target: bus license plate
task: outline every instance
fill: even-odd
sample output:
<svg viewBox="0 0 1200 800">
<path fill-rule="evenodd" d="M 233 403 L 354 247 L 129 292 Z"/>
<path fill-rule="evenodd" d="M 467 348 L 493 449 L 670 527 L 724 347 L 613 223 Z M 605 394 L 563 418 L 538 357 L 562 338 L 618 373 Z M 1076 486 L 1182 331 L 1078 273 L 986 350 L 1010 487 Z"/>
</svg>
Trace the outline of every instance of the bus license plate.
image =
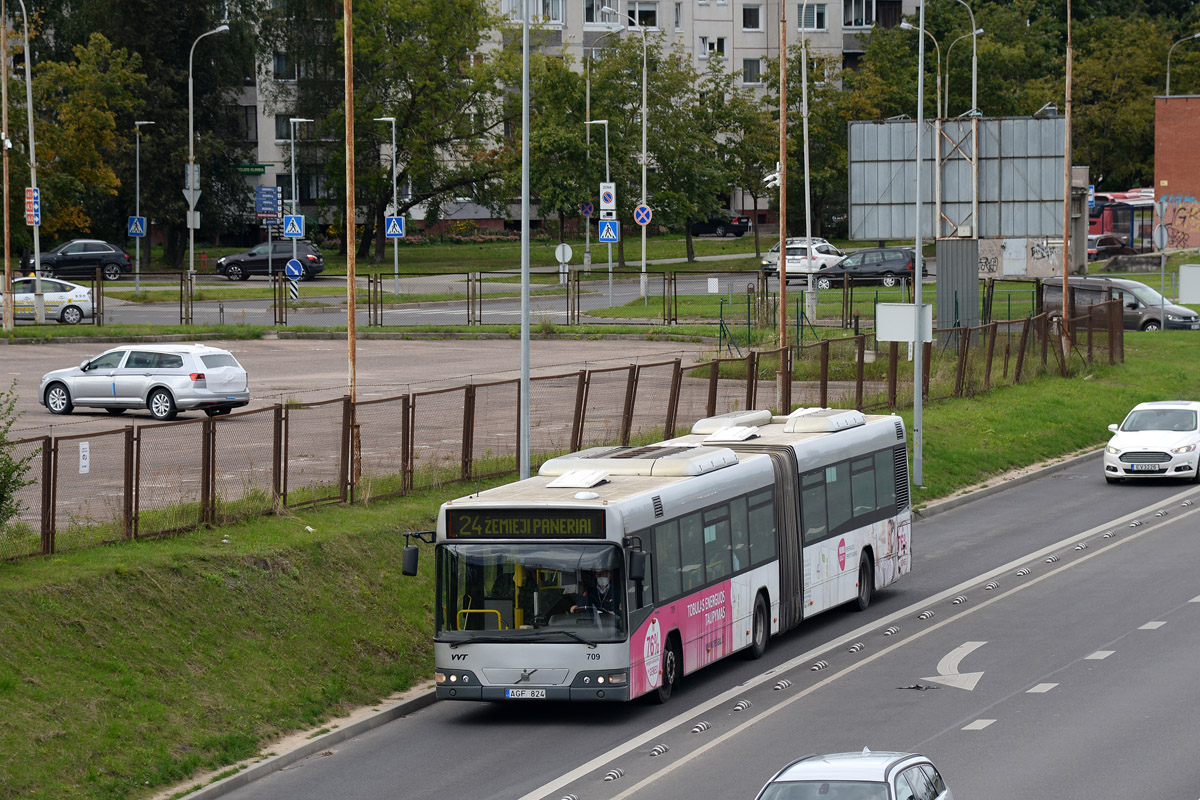
<svg viewBox="0 0 1200 800">
<path fill-rule="evenodd" d="M 505 696 L 509 699 L 546 699 L 546 693 L 544 689 L 508 689 Z"/>
<path fill-rule="evenodd" d="M 1133 471 L 1149 471 L 1156 472 L 1161 470 L 1158 464 L 1133 464 L 1131 467 Z"/>
</svg>

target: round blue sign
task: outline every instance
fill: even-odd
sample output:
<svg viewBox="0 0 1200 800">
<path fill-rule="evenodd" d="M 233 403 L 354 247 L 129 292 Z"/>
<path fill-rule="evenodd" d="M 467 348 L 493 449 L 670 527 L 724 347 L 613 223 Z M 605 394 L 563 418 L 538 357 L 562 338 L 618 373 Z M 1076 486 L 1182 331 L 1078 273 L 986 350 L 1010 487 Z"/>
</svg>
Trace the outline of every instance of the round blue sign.
<svg viewBox="0 0 1200 800">
<path fill-rule="evenodd" d="M 590 202 L 586 202 L 581 205 L 581 212 L 583 216 L 591 216 L 594 211 L 594 205 Z"/>
<path fill-rule="evenodd" d="M 295 259 L 291 259 L 286 263 L 285 273 L 288 278 L 292 280 L 297 280 L 301 278 L 303 274 L 303 268 L 299 261 Z"/>
</svg>

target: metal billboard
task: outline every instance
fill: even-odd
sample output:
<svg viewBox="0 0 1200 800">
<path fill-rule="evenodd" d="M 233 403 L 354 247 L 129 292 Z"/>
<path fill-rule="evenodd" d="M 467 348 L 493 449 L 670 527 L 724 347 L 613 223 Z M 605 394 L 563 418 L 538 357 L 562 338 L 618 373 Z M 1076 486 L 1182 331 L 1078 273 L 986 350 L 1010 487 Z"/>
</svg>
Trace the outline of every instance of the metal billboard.
<svg viewBox="0 0 1200 800">
<path fill-rule="evenodd" d="M 1066 127 L 1064 118 L 1009 117 L 926 120 L 921 142 L 922 237 L 933 239 L 949 237 L 974 238 L 1061 237 Z M 904 240 L 916 237 L 916 123 L 913 119 L 849 122 L 849 238 L 861 240 Z"/>
</svg>

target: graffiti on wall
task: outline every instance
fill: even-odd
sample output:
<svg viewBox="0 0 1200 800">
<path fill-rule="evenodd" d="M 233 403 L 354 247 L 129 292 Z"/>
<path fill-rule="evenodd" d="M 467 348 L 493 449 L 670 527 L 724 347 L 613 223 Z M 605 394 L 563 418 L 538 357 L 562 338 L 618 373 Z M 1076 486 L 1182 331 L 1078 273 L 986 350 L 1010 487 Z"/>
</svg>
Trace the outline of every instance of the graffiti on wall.
<svg viewBox="0 0 1200 800">
<path fill-rule="evenodd" d="M 1176 194 L 1163 196 L 1159 201 L 1165 201 L 1165 209 L 1160 222 L 1167 230 L 1169 248 L 1184 248 L 1200 245 L 1200 204 L 1193 195 Z"/>
</svg>

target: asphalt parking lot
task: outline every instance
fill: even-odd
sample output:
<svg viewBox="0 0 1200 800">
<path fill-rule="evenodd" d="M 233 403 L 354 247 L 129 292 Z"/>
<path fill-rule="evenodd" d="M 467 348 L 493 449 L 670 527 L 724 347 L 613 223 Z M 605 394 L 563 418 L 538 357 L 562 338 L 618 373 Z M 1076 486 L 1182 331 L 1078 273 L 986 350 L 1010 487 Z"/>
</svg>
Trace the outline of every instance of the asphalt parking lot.
<svg viewBox="0 0 1200 800">
<path fill-rule="evenodd" d="M 514 378 L 520 375 L 520 342 L 514 339 L 398 340 L 361 339 L 356 350 L 358 399 L 365 400 L 401 395 L 407 392 Z M 248 371 L 252 395 L 251 410 L 294 399 L 316 401 L 338 398 L 348 393 L 348 353 L 345 339 L 264 339 L 244 341 L 205 340 L 206 344 L 230 350 Z M 104 343 L 83 342 L 0 346 L 0 376 L 5 386 L 16 379 L 19 417 L 9 433 L 14 438 L 45 435 L 69 435 L 155 422 L 146 410 L 135 411 L 116 419 L 101 411 L 78 409 L 68 416 L 53 416 L 35 397 L 42 376 L 46 371 L 72 366 L 115 345 Z M 531 375 L 665 361 L 678 357 L 699 360 L 707 357 L 704 344 L 611 339 L 607 340 L 535 340 L 530 347 Z M 179 418 L 203 418 L 202 412 L 191 412 Z"/>
</svg>

